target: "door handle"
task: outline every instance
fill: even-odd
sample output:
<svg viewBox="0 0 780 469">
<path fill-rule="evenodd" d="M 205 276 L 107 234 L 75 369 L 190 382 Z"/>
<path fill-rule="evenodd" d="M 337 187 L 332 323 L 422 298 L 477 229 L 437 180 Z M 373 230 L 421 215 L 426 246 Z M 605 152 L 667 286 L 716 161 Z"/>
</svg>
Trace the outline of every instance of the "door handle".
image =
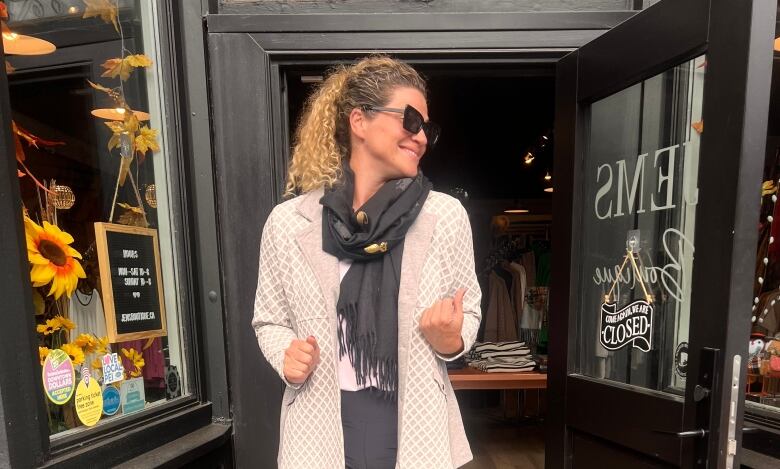
<svg viewBox="0 0 780 469">
<path fill-rule="evenodd" d="M 702 438 L 706 436 L 708 432 L 708 430 L 702 428 L 695 430 L 684 431 L 673 433 L 679 438 Z"/>
<path fill-rule="evenodd" d="M 675 436 L 679 438 L 701 438 L 705 437 L 708 433 L 707 429 L 699 428 L 701 429 L 682 431 L 678 432 L 660 431 L 655 431 L 655 433 L 658 433 Z M 755 427 L 742 427 L 742 433 L 754 433 L 760 431 L 760 429 Z"/>
<path fill-rule="evenodd" d="M 703 438 L 708 434 L 708 430 L 701 428 L 700 429 L 690 430 L 677 432 L 665 431 L 654 431 L 654 433 L 658 433 L 677 437 L 678 438 Z"/>
</svg>

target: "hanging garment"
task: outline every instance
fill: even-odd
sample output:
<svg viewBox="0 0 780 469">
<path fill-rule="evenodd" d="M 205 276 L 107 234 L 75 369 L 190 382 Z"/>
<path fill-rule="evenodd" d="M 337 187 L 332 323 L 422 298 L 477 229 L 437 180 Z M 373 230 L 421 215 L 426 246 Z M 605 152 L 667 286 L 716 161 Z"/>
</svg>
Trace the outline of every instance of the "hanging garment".
<svg viewBox="0 0 780 469">
<path fill-rule="evenodd" d="M 536 256 L 537 269 L 536 270 L 536 280 L 537 286 L 549 286 L 551 274 L 551 253 L 548 251 L 544 252 L 539 252 Z"/>
<path fill-rule="evenodd" d="M 107 330 L 103 307 L 100 295 L 97 289 L 93 289 L 91 294 L 86 294 L 82 292 L 77 288 L 71 298 L 70 296 L 68 314 L 70 319 L 75 325 L 74 329 L 69 333 L 69 341 L 75 341 L 82 334 L 89 334 L 99 338 L 107 337 Z M 98 353 L 87 353 L 85 357 L 84 363 L 88 366 L 98 357 Z"/>
<path fill-rule="evenodd" d="M 526 276 L 525 269 L 522 265 L 515 262 L 511 262 L 509 267 L 513 275 L 513 290 L 512 299 L 518 330 L 518 338 L 520 334 L 519 329 L 523 311 L 526 300 L 525 296 L 527 287 L 526 282 Z"/>
<path fill-rule="evenodd" d="M 537 285 L 536 274 L 536 261 L 534 251 L 530 251 L 523 254 L 522 259 L 522 263 L 525 269 L 526 273 L 527 287 L 533 287 Z"/>
<path fill-rule="evenodd" d="M 513 306 L 504 280 L 495 271 L 491 271 L 489 279 L 489 297 L 488 308 L 485 314 L 486 326 L 484 340 L 488 341 L 511 340 L 517 340 L 516 325 L 514 319 L 515 316 Z"/>
<path fill-rule="evenodd" d="M 106 324 L 102 302 L 98 291 L 94 288 L 91 294 L 86 294 L 76 289 L 69 301 L 69 318 L 75 323 L 75 327 L 70 333 L 70 341 L 74 340 L 81 334 L 91 334 L 100 338 L 107 335 Z"/>
<path fill-rule="evenodd" d="M 532 300 L 526 301 L 520 323 L 520 339 L 531 344 L 538 344 L 538 336 L 544 314 L 544 307 L 546 302 L 541 300 L 541 295 L 545 294 L 546 287 L 533 287 L 529 289 L 529 294 Z"/>
</svg>

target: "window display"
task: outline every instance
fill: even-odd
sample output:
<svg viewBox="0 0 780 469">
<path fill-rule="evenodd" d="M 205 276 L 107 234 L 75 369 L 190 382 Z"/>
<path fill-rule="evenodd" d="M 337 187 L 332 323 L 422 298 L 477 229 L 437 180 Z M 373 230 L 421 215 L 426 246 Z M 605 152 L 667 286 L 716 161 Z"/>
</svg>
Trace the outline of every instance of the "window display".
<svg viewBox="0 0 780 469">
<path fill-rule="evenodd" d="M 12 127 L 22 200 L 19 215 L 24 222 L 43 388 L 46 395 L 50 434 L 79 431 L 188 394 L 181 318 L 182 290 L 179 286 L 180 218 L 175 192 L 175 175 L 166 143 L 163 71 L 160 65 L 156 3 L 116 0 L 87 0 L 50 2 L 0 2 L 0 15 L 12 110 Z"/>
<path fill-rule="evenodd" d="M 777 202 L 778 196 L 778 179 L 780 175 L 780 149 L 769 164 L 761 190 L 761 214 L 752 310 L 752 324 L 749 348 L 746 395 L 749 405 L 774 408 L 780 407 L 780 245 L 777 241 L 780 234 L 780 223 L 775 222 L 780 206 Z"/>
</svg>

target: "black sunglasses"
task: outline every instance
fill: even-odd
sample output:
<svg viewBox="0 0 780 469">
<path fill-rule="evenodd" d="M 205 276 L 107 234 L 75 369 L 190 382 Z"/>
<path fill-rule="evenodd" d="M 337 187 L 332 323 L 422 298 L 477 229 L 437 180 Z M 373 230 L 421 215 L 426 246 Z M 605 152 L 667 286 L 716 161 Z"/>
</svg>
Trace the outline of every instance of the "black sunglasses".
<svg viewBox="0 0 780 469">
<path fill-rule="evenodd" d="M 403 114 L 403 128 L 407 131 L 413 134 L 417 134 L 422 129 L 426 136 L 428 149 L 432 149 L 438 141 L 441 131 L 439 126 L 431 121 L 425 122 L 421 113 L 411 105 L 407 105 L 404 109 L 383 107 L 377 106 L 367 105 L 362 108 L 366 111 L 371 111 L 390 112 Z"/>
</svg>

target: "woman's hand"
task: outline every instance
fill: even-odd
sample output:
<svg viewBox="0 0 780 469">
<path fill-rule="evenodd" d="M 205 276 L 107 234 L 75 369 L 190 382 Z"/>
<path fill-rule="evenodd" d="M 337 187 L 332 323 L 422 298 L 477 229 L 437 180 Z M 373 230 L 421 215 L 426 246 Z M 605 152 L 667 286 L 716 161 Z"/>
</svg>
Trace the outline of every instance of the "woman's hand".
<svg viewBox="0 0 780 469">
<path fill-rule="evenodd" d="M 306 380 L 320 362 L 320 350 L 315 337 L 310 336 L 305 340 L 294 339 L 285 351 L 284 364 L 283 370 L 285 378 L 291 383 L 296 384 L 300 384 L 306 381 Z"/>
<path fill-rule="evenodd" d="M 464 316 L 463 309 L 463 299 L 466 290 L 462 288 L 456 292 L 454 298 L 446 298 L 438 301 L 424 311 L 420 323 L 420 330 L 433 349 L 441 355 L 454 355 L 460 352 L 464 346 L 461 334 Z"/>
</svg>

